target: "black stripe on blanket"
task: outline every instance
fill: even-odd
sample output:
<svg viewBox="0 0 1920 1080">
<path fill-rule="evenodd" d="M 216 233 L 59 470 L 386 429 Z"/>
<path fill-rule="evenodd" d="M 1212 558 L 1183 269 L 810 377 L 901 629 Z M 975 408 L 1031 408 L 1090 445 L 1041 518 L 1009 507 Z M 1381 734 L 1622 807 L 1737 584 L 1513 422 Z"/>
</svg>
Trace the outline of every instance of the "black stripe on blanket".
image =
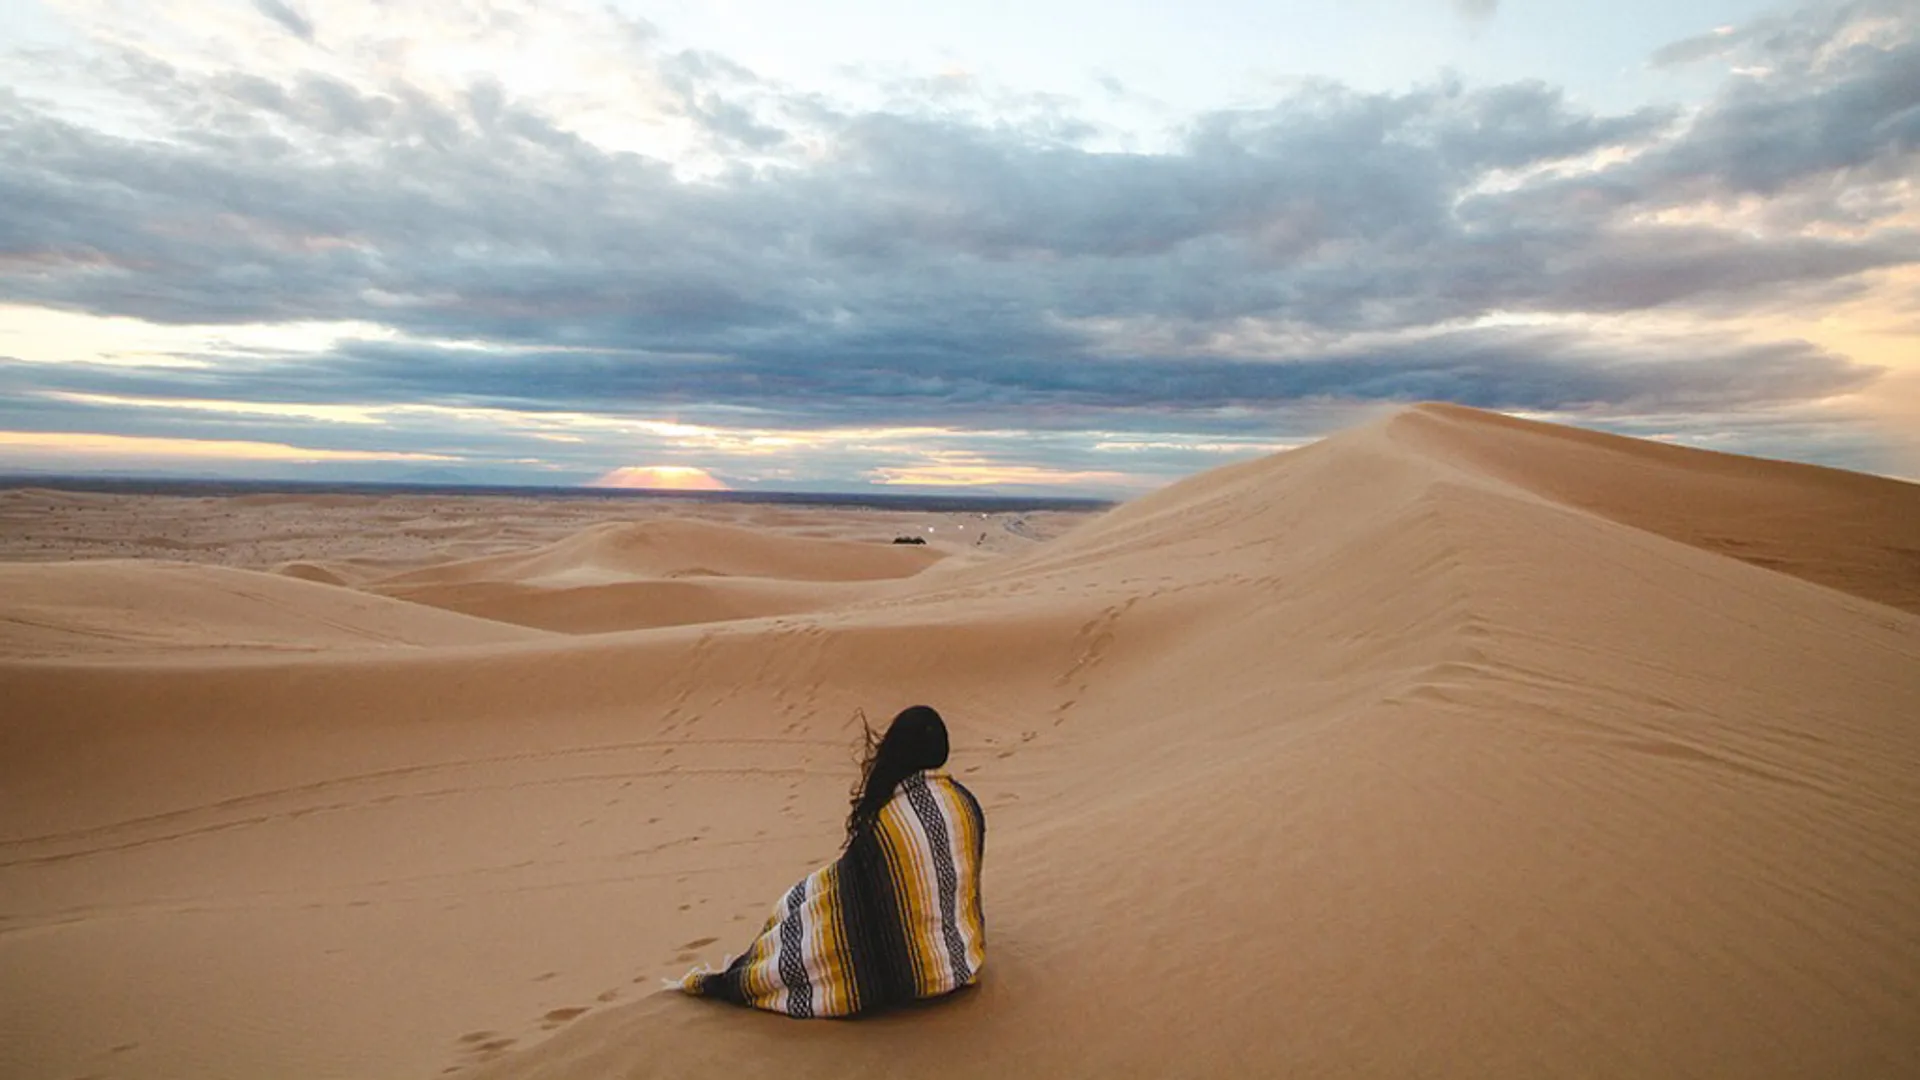
<svg viewBox="0 0 1920 1080">
<path fill-rule="evenodd" d="M 928 837 L 934 857 L 944 941 L 955 978 L 962 983 L 969 981 L 972 973 L 966 962 L 966 950 L 956 920 L 956 906 L 959 888 L 958 875 L 952 859 L 952 849 L 944 820 L 928 788 L 925 773 L 915 773 L 901 785 L 915 814 Z"/>
<path fill-rule="evenodd" d="M 913 963 L 883 846 L 872 828 L 864 830 L 851 842 L 841 862 L 842 908 L 851 956 L 858 1011 L 865 1011 L 913 1000 L 918 992 Z"/>
<path fill-rule="evenodd" d="M 806 881 L 801 881 L 790 890 L 786 899 L 787 917 L 781 927 L 779 969 L 789 997 L 787 1010 L 789 1015 L 798 1018 L 809 1018 L 813 1016 L 811 988 L 802 954 L 803 942 L 801 911 L 806 899 Z"/>
</svg>

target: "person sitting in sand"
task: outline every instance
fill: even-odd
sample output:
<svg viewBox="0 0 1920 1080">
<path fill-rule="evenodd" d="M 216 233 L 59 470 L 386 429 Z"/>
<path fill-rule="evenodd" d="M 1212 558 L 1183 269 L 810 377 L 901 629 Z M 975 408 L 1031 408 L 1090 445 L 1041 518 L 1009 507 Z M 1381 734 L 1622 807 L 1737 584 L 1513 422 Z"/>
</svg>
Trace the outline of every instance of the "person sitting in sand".
<svg viewBox="0 0 1920 1080">
<path fill-rule="evenodd" d="M 868 728 L 861 780 L 854 790 L 842 855 L 787 890 L 753 944 L 721 971 L 695 969 L 677 984 L 683 992 L 798 1017 L 849 1017 L 897 1004 L 940 996 L 975 983 L 984 961 L 985 930 L 980 887 L 986 821 L 978 802 L 962 784 L 937 770 L 949 757 L 948 733 L 941 716 L 929 706 L 911 706 L 898 714 L 880 740 Z"/>
</svg>

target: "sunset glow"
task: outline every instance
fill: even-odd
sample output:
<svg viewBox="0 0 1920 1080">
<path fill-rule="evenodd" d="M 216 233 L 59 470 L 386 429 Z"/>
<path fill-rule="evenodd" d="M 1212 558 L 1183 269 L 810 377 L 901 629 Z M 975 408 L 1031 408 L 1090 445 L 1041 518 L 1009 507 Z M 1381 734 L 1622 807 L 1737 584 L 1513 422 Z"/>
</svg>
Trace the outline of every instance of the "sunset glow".
<svg viewBox="0 0 1920 1080">
<path fill-rule="evenodd" d="M 612 470 L 591 483 L 591 487 L 606 488 L 697 491 L 719 491 L 730 490 L 728 485 L 703 469 L 686 466 L 629 466 Z"/>
</svg>

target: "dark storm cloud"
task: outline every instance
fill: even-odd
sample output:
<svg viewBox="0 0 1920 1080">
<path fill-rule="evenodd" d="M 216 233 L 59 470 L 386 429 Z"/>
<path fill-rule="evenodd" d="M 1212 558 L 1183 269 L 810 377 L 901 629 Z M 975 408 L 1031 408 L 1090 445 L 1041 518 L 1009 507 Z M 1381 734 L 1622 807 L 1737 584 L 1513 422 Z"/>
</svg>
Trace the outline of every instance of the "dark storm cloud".
<svg viewBox="0 0 1920 1080">
<path fill-rule="evenodd" d="M 920 107 L 853 114 L 770 85 L 716 55 L 660 52 L 648 27 L 634 28 L 631 47 L 677 113 L 730 165 L 690 178 L 654 158 L 602 149 L 490 79 L 449 98 L 398 81 L 357 86 L 320 73 L 192 75 L 134 56 L 126 69 L 174 128 L 133 139 L 55 115 L 10 94 L 0 106 L 0 299 L 171 323 L 365 319 L 418 338 L 492 341 L 498 352 L 359 343 L 316 358 L 181 371 L 63 368 L 75 389 L 253 400 L 477 402 L 540 409 L 736 406 L 767 410 L 798 426 L 900 419 L 1082 423 L 1104 412 L 1193 413 L 1321 396 L 1367 399 L 1438 397 L 1497 407 L 1554 408 L 1593 402 L 1729 404 L 1828 394 L 1857 387 L 1873 373 L 1797 342 L 1678 350 L 1525 329 L 1439 332 L 1486 315 L 1744 311 L 1845 292 L 1867 271 L 1920 261 L 1914 234 L 1872 224 L 1911 208 L 1904 194 L 1862 201 L 1858 184 L 1910 174 L 1920 153 L 1920 49 L 1910 17 L 1893 32 L 1834 47 L 1848 23 L 1790 23 L 1736 47 L 1766 49 L 1782 75 L 1738 77 L 1693 118 L 1658 109 L 1595 116 L 1540 82 L 1471 89 L 1449 82 L 1389 95 L 1314 84 L 1265 106 L 1202 115 L 1162 154 L 1089 150 L 1088 129 L 1046 101 L 1009 123 L 970 118 L 927 89 Z M 1744 195 L 1777 196 L 1802 219 L 1850 217 L 1860 228 L 1843 236 L 1660 222 L 1651 211 Z M 1250 322 L 1336 345 L 1266 348 Z M 1409 343 L 1365 349 L 1336 342 L 1361 331 Z M 1571 172 L 1544 167 L 1604 154 L 1614 163 Z"/>
</svg>

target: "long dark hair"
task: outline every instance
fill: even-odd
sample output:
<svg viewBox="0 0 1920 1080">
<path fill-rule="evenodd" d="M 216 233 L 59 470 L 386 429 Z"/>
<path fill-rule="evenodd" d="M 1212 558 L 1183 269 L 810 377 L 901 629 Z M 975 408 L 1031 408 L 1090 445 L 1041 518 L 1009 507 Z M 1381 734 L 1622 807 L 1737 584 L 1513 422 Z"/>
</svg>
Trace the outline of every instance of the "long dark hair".
<svg viewBox="0 0 1920 1080">
<path fill-rule="evenodd" d="M 851 793 L 851 810 L 847 822 L 847 844 L 874 822 L 900 782 L 915 772 L 939 767 L 946 762 L 949 752 L 948 734 L 943 720 L 933 708 L 921 704 L 903 709 L 893 720 L 883 736 L 877 736 L 861 715 L 864 744 L 861 777 Z"/>
</svg>

